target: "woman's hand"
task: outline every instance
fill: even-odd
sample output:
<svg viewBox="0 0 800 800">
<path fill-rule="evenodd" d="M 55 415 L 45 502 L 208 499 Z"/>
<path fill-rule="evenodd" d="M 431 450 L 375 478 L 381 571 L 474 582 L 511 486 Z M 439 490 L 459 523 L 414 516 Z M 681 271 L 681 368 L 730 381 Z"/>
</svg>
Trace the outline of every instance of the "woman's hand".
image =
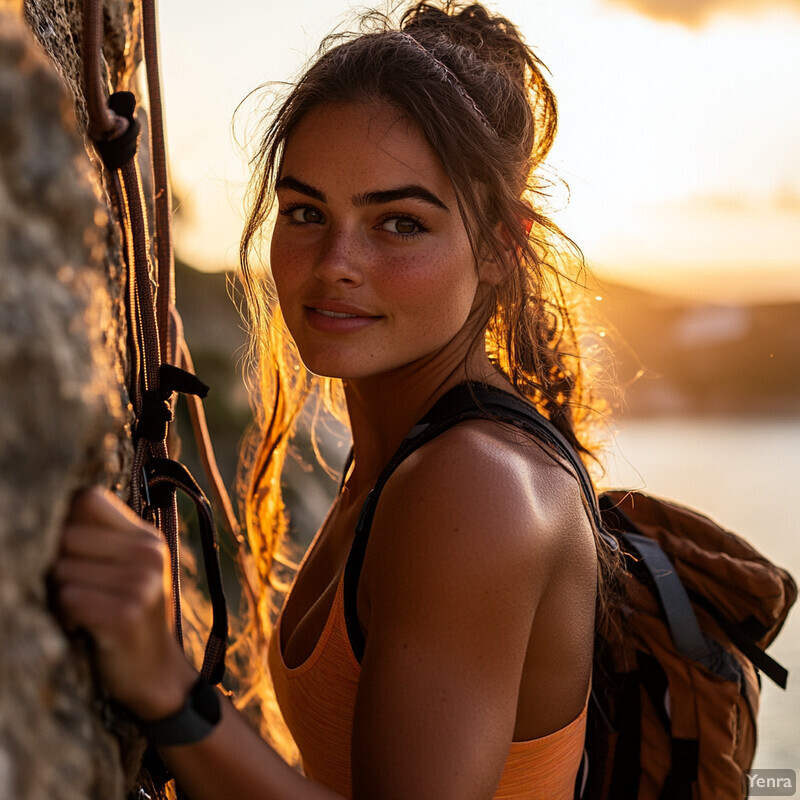
<svg viewBox="0 0 800 800">
<path fill-rule="evenodd" d="M 112 493 L 95 487 L 76 496 L 64 527 L 60 553 L 52 571 L 57 600 L 65 627 L 87 629 L 95 643 L 96 662 L 101 678 L 112 695 L 142 719 L 160 719 L 180 709 L 197 675 L 174 638 L 167 615 L 169 591 L 166 572 L 168 554 L 160 533 L 135 515 Z M 303 777 L 271 750 L 229 702 L 222 702 L 222 720 L 209 736 L 193 744 L 161 748 L 161 755 L 188 795 L 199 800 L 238 800 L 243 797 L 275 798 L 281 800 L 340 800 L 345 799 Z"/>
<path fill-rule="evenodd" d="M 165 570 L 169 555 L 159 531 L 138 517 L 111 492 L 93 487 L 76 497 L 64 526 L 60 551 L 52 572 L 58 604 L 66 629 L 83 628 L 90 633 L 95 644 L 95 658 L 100 677 L 111 695 L 143 719 L 155 719 L 169 715 L 180 707 L 197 675 L 184 656 L 170 629 L 167 613 Z"/>
</svg>

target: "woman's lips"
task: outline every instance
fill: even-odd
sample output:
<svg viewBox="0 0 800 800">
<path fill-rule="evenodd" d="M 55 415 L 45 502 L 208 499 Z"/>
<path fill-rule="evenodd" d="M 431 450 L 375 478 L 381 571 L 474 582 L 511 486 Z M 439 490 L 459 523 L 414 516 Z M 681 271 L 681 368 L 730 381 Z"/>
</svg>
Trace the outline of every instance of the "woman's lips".
<svg viewBox="0 0 800 800">
<path fill-rule="evenodd" d="M 326 333 L 348 333 L 364 329 L 377 322 L 382 317 L 369 314 L 363 310 L 343 303 L 327 301 L 304 306 L 306 319 L 310 327 L 314 330 Z"/>
</svg>

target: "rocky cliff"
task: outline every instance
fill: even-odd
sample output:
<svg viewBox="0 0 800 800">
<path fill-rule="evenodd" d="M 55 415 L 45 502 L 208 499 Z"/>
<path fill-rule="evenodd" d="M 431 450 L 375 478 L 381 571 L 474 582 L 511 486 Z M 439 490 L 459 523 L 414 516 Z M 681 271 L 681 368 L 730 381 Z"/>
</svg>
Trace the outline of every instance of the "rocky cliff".
<svg viewBox="0 0 800 800">
<path fill-rule="evenodd" d="M 128 419 L 125 373 L 122 257 L 97 167 L 84 142 L 85 110 L 81 89 L 81 13 L 77 0 L 29 0 L 24 3 L 0 3 L 0 387 L 0 626 L 3 638 L 0 659 L 0 797 L 29 800 L 112 800 L 125 796 L 125 771 L 117 739 L 103 727 L 90 673 L 85 644 L 79 636 L 68 639 L 48 609 L 46 574 L 56 552 L 61 523 L 75 489 L 96 481 L 112 487 L 125 485 L 130 457 L 125 427 Z M 110 76 L 125 86 L 138 60 L 138 12 L 132 3 L 107 0 L 104 52 Z"/>
</svg>

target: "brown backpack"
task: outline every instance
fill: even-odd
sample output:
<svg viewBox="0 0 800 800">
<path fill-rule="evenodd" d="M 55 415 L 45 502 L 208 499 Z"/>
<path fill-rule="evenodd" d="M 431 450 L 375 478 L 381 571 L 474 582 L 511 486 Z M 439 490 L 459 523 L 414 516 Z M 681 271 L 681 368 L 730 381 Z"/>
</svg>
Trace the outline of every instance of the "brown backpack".
<svg viewBox="0 0 800 800">
<path fill-rule="evenodd" d="M 785 689 L 788 672 L 763 651 L 780 631 L 798 591 L 790 575 L 761 556 L 749 543 L 693 510 L 638 492 L 607 492 L 599 498 L 604 529 L 619 539 L 625 566 L 606 626 L 599 632 L 595 662 L 594 699 L 587 742 L 589 768 L 577 794 L 588 800 L 716 800 L 747 797 L 746 771 L 751 767 L 755 749 L 760 687 L 759 670 Z"/>
<path fill-rule="evenodd" d="M 584 800 L 728 800 L 747 797 L 746 771 L 753 761 L 760 688 L 759 670 L 784 688 L 788 672 L 763 651 L 779 632 L 798 591 L 790 575 L 764 558 L 747 542 L 693 510 L 637 492 L 607 492 L 596 498 L 590 477 L 577 454 L 558 430 L 529 405 L 494 387 L 463 382 L 446 393 L 409 433 L 380 476 L 362 508 L 345 574 L 345 614 L 351 646 L 359 660 L 365 646 L 355 607 L 357 582 L 371 523 L 381 491 L 399 464 L 420 446 L 464 419 L 493 418 L 527 430 L 572 466 L 596 526 L 611 547 L 622 550 L 622 569 L 606 618 L 598 632 L 584 762 L 577 778 L 575 797 Z"/>
</svg>

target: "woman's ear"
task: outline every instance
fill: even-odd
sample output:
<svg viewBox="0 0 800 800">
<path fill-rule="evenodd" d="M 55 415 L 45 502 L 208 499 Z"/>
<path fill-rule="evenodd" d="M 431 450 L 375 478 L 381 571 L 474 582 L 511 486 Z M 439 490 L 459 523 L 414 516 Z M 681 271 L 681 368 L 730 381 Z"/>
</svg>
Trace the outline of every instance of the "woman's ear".
<svg viewBox="0 0 800 800">
<path fill-rule="evenodd" d="M 497 222 L 495 228 L 495 235 L 494 239 L 501 247 L 501 259 L 493 254 L 488 254 L 482 260 L 479 272 L 481 281 L 487 285 L 496 286 L 502 283 L 519 262 L 523 247 L 502 222 Z M 527 240 L 533 224 L 533 219 L 522 219 L 519 223 Z"/>
<path fill-rule="evenodd" d="M 499 259 L 494 256 L 488 256 L 482 259 L 479 269 L 479 278 L 481 283 L 487 286 L 495 287 L 501 284 L 510 272 L 512 268 L 512 265 L 504 252 L 503 258 Z"/>
</svg>

